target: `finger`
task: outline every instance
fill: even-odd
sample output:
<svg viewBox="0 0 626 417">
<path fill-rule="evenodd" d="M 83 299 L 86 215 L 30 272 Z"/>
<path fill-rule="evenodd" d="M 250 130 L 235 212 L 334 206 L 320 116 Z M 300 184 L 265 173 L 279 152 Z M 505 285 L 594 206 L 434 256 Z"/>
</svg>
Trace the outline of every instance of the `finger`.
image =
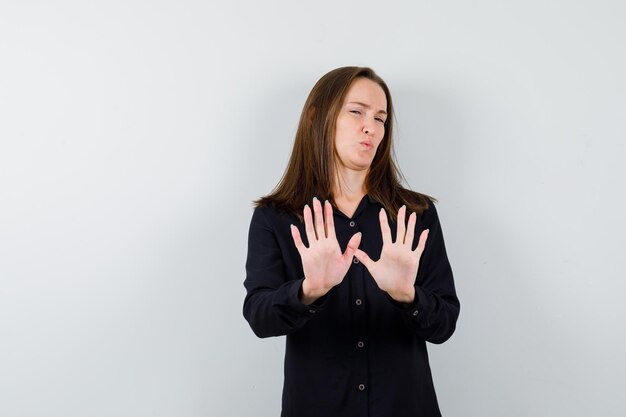
<svg viewBox="0 0 626 417">
<path fill-rule="evenodd" d="M 315 230 L 317 234 L 317 239 L 320 240 L 326 237 L 324 223 L 324 218 L 322 209 L 320 201 L 314 196 L 313 201 L 314 218 Z"/>
<path fill-rule="evenodd" d="M 387 244 L 391 244 L 391 233 L 387 218 L 386 212 L 385 211 L 383 207 L 380 212 L 379 217 L 381 227 L 381 231 L 382 235 L 383 245 Z"/>
<path fill-rule="evenodd" d="M 344 259 L 345 260 L 349 262 L 351 261 L 354 254 L 360 244 L 362 236 L 361 232 L 359 232 L 354 234 L 348 243 L 346 250 L 343 255 Z"/>
<path fill-rule="evenodd" d="M 302 254 L 303 256 L 303 252 L 306 248 L 306 247 L 302 241 L 299 230 L 296 226 L 292 224 L 290 227 L 293 240 L 297 249 L 301 256 Z"/>
<path fill-rule="evenodd" d="M 416 220 L 416 214 L 414 211 L 409 217 L 406 235 L 404 243 L 410 248 L 412 248 L 413 244 Z"/>
<path fill-rule="evenodd" d="M 335 229 L 334 226 L 333 209 L 331 203 L 327 200 L 326 199 L 324 208 L 325 208 L 326 225 L 326 229 L 327 235 L 329 239 L 336 239 Z"/>
<path fill-rule="evenodd" d="M 398 210 L 397 221 L 397 226 L 396 243 L 404 244 L 405 240 L 405 231 L 406 233 L 405 220 L 406 206 L 404 205 Z"/>
<path fill-rule="evenodd" d="M 305 223 L 305 228 L 307 239 L 308 239 L 309 247 L 317 241 L 316 236 L 312 218 L 312 213 L 310 208 L 307 203 L 305 206 L 303 214 Z"/>
<path fill-rule="evenodd" d="M 427 238 L 428 238 L 429 229 L 427 229 L 421 232 L 418 244 L 414 252 L 417 252 L 419 257 L 422 254 L 425 248 Z"/>
<path fill-rule="evenodd" d="M 371 258 L 363 251 L 359 249 L 357 249 L 354 254 L 354 255 L 369 271 L 375 264 L 375 262 L 371 260 Z"/>
</svg>

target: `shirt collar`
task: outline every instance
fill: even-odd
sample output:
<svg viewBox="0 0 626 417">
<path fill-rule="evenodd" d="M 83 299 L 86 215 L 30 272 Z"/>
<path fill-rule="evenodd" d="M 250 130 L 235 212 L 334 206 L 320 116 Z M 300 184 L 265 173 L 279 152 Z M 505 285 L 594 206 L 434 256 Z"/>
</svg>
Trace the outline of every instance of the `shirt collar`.
<svg viewBox="0 0 626 417">
<path fill-rule="evenodd" d="M 350 219 L 357 219 L 360 215 L 369 205 L 376 204 L 380 205 L 380 203 L 368 194 L 366 194 L 359 203 L 354 213 Z M 339 210 L 334 208 L 335 213 L 339 215 L 348 219 L 349 217 Z"/>
</svg>

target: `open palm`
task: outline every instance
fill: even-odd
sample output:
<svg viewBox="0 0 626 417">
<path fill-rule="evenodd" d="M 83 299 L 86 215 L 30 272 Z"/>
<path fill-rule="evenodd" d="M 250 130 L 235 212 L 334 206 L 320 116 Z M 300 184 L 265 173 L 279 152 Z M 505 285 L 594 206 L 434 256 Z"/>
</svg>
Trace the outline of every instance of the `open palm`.
<svg viewBox="0 0 626 417">
<path fill-rule="evenodd" d="M 324 295 L 333 287 L 342 282 L 351 264 L 354 254 L 360 243 L 361 233 L 354 234 L 348 243 L 345 253 L 342 252 L 336 237 L 333 217 L 332 206 L 327 200 L 325 203 L 323 216 L 321 203 L 316 197 L 313 202 L 315 217 L 314 222 L 310 207 L 306 205 L 303 212 L 306 234 L 309 246 L 305 246 L 301 238 L 299 230 L 295 226 L 291 225 L 292 238 L 301 257 L 305 279 L 302 285 L 302 289 L 305 303 L 310 302 Z"/>
<path fill-rule="evenodd" d="M 366 253 L 359 249 L 355 250 L 355 255 L 367 268 L 381 290 L 386 291 L 392 298 L 402 302 L 412 302 L 415 294 L 414 289 L 415 280 L 417 275 L 420 258 L 424 250 L 428 234 L 428 229 L 424 230 L 420 235 L 418 244 L 415 250 L 412 249 L 416 222 L 416 214 L 412 213 L 409 217 L 408 224 L 405 228 L 406 206 L 402 206 L 398 211 L 396 241 L 392 241 L 391 232 L 385 210 L 381 209 L 379 216 L 382 234 L 383 246 L 379 260 L 374 262 Z"/>
</svg>

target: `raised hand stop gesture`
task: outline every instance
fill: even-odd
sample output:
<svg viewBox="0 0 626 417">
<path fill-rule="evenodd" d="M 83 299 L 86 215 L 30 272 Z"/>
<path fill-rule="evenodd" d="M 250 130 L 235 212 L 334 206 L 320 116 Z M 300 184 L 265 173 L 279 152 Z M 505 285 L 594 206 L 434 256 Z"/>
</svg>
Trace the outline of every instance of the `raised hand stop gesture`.
<svg viewBox="0 0 626 417">
<path fill-rule="evenodd" d="M 291 233 L 297 249 L 301 256 L 304 274 L 304 280 L 302 284 L 302 299 L 303 304 L 309 304 L 325 294 L 333 287 L 342 282 L 352 262 L 353 257 L 361 241 L 361 233 L 356 233 L 349 241 L 345 252 L 342 254 L 335 232 L 332 205 L 326 200 L 323 210 L 319 199 L 313 199 L 314 220 L 310 207 L 306 205 L 303 212 L 306 234 L 308 242 L 308 247 L 304 245 L 297 227 L 291 224 Z"/>
<path fill-rule="evenodd" d="M 414 286 L 417 274 L 420 258 L 424 250 L 428 234 L 428 229 L 424 230 L 420 235 L 418 244 L 415 250 L 412 250 L 416 220 L 416 214 L 412 213 L 409 217 L 408 224 L 405 228 L 406 206 L 402 206 L 398 211 L 396 241 L 392 242 L 391 232 L 385 210 L 381 209 L 379 216 L 381 228 L 383 244 L 382 252 L 378 261 L 373 261 L 366 253 L 359 249 L 356 250 L 355 255 L 367 268 L 381 290 L 385 291 L 396 301 L 407 303 L 412 303 L 416 295 Z"/>
</svg>

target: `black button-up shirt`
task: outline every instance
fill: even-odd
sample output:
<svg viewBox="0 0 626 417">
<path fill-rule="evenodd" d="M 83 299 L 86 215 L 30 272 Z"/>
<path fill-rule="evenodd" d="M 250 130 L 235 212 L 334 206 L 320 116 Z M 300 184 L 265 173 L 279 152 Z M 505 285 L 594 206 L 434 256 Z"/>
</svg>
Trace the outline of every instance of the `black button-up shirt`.
<svg viewBox="0 0 626 417">
<path fill-rule="evenodd" d="M 250 225 L 245 287 L 247 291 L 243 312 L 255 334 L 260 337 L 287 335 L 286 344 L 282 412 L 282 417 L 358 417 L 425 417 L 440 416 L 431 374 L 425 342 L 441 343 L 448 339 L 454 331 L 460 308 L 436 210 L 431 202 L 429 208 L 417 216 L 414 249 L 422 230 L 430 229 L 425 249 L 421 258 L 415 284 L 416 298 L 411 305 L 398 303 L 380 289 L 366 268 L 355 258 L 343 281 L 311 305 L 301 304 L 299 293 L 303 279 L 302 261 L 291 236 L 290 224 L 297 226 L 306 245 L 306 233 L 303 225 L 295 215 L 281 213 L 272 207 L 255 208 Z M 360 248 L 375 260 L 379 259 L 383 244 L 379 218 L 380 204 L 365 195 L 351 219 L 334 208 L 336 235 L 343 252 L 354 233 L 363 232 Z M 395 241 L 396 224 L 390 220 L 392 235 Z"/>
</svg>

